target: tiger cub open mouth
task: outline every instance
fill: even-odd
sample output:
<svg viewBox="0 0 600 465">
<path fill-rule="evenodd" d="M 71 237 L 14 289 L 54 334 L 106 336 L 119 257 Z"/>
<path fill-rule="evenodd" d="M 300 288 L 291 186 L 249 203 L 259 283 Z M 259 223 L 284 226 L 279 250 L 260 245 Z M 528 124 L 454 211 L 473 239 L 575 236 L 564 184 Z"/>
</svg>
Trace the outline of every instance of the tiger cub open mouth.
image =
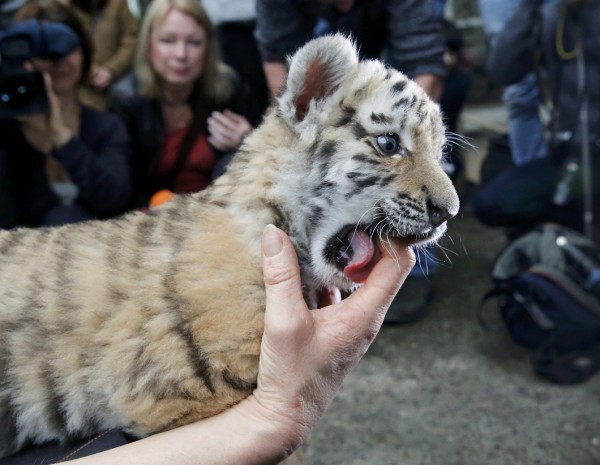
<svg viewBox="0 0 600 465">
<path fill-rule="evenodd" d="M 401 235 L 396 232 L 384 231 L 383 235 L 373 232 L 375 228 L 359 225 L 350 225 L 343 228 L 328 241 L 325 250 L 325 255 L 329 261 L 341 271 L 347 278 L 356 283 L 364 283 L 371 272 L 382 256 L 380 249 L 382 240 L 401 240 L 408 245 L 414 245 L 418 243 L 426 242 L 434 237 L 438 232 L 435 227 L 420 235 Z M 380 236 L 380 240 L 375 239 Z"/>
<path fill-rule="evenodd" d="M 334 235 L 328 242 L 326 248 L 326 255 L 332 264 L 334 264 L 347 278 L 356 283 L 361 283 L 365 281 L 372 270 L 381 257 L 381 253 L 375 244 L 371 233 L 365 229 L 359 226 L 347 226 Z"/>
</svg>

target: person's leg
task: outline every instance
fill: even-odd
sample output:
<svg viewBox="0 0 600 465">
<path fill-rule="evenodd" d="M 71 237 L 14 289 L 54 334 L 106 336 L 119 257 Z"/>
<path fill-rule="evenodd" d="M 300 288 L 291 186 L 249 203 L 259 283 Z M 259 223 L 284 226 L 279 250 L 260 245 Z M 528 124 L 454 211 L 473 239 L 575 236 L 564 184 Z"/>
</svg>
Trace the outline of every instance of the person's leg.
<svg viewBox="0 0 600 465">
<path fill-rule="evenodd" d="M 86 210 L 82 207 L 76 204 L 72 204 L 70 205 L 59 205 L 53 208 L 46 213 L 42 221 L 41 226 L 57 226 L 85 221 L 93 219 L 93 216 Z"/>
<path fill-rule="evenodd" d="M 557 183 L 561 175 L 561 162 L 551 156 L 505 170 L 492 180 L 482 185 L 474 197 L 472 202 L 474 214 L 481 222 L 488 226 L 509 227 L 529 227 L 542 222 L 551 221 L 554 215 L 555 209 L 553 198 Z"/>
<path fill-rule="evenodd" d="M 546 139 L 544 126 L 540 118 L 539 109 L 540 97 L 535 76 L 532 72 L 519 82 L 505 88 L 503 94 L 503 100 L 508 112 L 508 132 L 513 160 L 516 165 L 522 165 L 536 159 L 545 157 L 548 153 L 548 147 Z"/>
<path fill-rule="evenodd" d="M 440 102 L 439 101 L 446 127 L 448 133 L 453 135 L 458 133 L 458 121 L 467 99 L 471 83 L 471 76 L 466 72 L 458 70 L 454 70 L 448 74 L 445 80 L 444 90 Z M 445 156 L 442 161 L 444 170 L 453 182 L 455 182 L 462 170 L 464 165 L 462 157 L 460 142 L 452 141 L 445 150 Z"/>
</svg>

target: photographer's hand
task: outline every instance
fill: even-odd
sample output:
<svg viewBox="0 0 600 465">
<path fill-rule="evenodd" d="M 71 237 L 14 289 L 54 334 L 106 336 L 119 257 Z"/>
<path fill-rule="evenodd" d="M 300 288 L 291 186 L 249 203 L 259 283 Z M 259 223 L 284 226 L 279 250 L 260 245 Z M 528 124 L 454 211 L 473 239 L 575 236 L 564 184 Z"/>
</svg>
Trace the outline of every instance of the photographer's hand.
<svg viewBox="0 0 600 465">
<path fill-rule="evenodd" d="M 51 78 L 48 73 L 43 73 L 49 105 L 49 111 L 46 113 L 22 116 L 18 117 L 24 135 L 28 142 L 35 148 L 48 156 L 52 150 L 63 146 L 73 137 L 74 133 L 66 122 L 59 98 L 53 90 Z M 77 126 L 79 118 L 78 113 L 72 118 L 72 125 Z"/>
</svg>

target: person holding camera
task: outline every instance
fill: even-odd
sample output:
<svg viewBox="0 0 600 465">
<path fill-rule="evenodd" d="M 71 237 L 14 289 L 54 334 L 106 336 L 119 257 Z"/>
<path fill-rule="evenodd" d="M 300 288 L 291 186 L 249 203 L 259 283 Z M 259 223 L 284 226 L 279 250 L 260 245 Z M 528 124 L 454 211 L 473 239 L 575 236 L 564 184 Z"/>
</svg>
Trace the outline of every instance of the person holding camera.
<svg viewBox="0 0 600 465">
<path fill-rule="evenodd" d="M 37 93 L 47 92 L 48 110 L 43 113 L 20 107 L 13 117 L 0 121 L 0 130 L 3 135 L 0 148 L 0 228 L 51 226 L 98 218 L 110 217 L 122 212 L 128 204 L 131 192 L 129 138 L 123 123 L 115 116 L 107 112 L 100 112 L 79 104 L 78 89 L 89 71 L 91 60 L 90 40 L 76 14 L 68 7 L 57 2 L 42 4 L 37 2 L 28 4 L 16 14 L 15 20 L 37 19 L 24 34 L 37 35 L 45 22 L 65 24 L 77 37 L 76 46 L 60 56 L 44 57 L 43 51 L 25 63 L 24 67 L 41 72 L 44 78 L 39 85 L 46 89 L 32 89 Z M 41 35 L 49 43 L 59 44 L 68 42 L 55 29 L 54 36 Z"/>
</svg>

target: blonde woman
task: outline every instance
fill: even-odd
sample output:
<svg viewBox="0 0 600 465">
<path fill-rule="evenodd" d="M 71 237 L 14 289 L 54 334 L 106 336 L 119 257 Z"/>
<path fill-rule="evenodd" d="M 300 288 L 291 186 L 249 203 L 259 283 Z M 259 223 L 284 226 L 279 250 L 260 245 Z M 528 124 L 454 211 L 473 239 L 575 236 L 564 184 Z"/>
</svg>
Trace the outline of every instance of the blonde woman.
<svg viewBox="0 0 600 465">
<path fill-rule="evenodd" d="M 109 108 L 122 117 L 128 127 L 132 141 L 134 179 L 135 207 L 145 206 L 152 195 L 163 188 L 176 192 L 191 192 L 203 189 L 218 174 L 260 117 L 253 97 L 234 72 L 219 61 L 219 49 L 214 29 L 205 11 L 197 0 L 153 0 L 144 17 L 140 32 L 134 63 L 134 71 L 115 86 L 109 96 Z"/>
</svg>

